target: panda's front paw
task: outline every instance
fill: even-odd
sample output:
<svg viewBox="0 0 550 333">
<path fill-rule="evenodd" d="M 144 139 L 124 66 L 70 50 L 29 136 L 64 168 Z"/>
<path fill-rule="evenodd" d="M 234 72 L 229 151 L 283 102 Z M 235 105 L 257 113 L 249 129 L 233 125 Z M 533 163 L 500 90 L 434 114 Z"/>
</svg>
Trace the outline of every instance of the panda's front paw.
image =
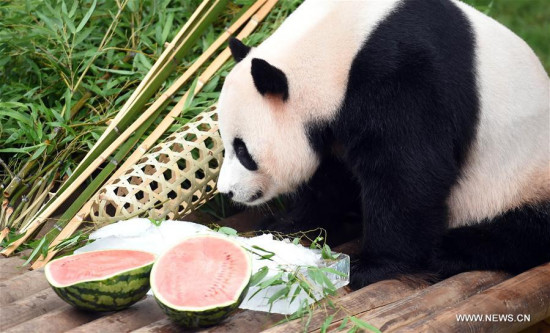
<svg viewBox="0 0 550 333">
<path fill-rule="evenodd" d="M 367 260 L 356 259 L 351 262 L 350 282 L 349 286 L 355 290 L 359 289 L 376 282 L 387 279 L 391 279 L 393 277 L 388 271 L 387 267 L 381 266 L 381 265 L 366 261 Z"/>
</svg>

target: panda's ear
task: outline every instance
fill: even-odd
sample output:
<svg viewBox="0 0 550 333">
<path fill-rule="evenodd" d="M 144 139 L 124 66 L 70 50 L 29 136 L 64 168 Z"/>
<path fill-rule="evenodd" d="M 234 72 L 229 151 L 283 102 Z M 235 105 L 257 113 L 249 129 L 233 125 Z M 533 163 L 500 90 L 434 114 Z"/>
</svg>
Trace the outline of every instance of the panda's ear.
<svg viewBox="0 0 550 333">
<path fill-rule="evenodd" d="M 229 47 L 233 57 L 237 63 L 238 62 L 239 62 L 246 57 L 249 52 L 250 52 L 251 48 L 242 43 L 239 39 L 232 37 L 231 37 L 229 41 Z"/>
<path fill-rule="evenodd" d="M 251 72 L 255 86 L 261 95 L 271 94 L 274 95 L 278 95 L 285 101 L 289 98 L 288 88 L 288 83 L 286 75 L 279 69 L 273 66 L 266 61 L 258 58 L 253 58 L 251 65 Z"/>
</svg>

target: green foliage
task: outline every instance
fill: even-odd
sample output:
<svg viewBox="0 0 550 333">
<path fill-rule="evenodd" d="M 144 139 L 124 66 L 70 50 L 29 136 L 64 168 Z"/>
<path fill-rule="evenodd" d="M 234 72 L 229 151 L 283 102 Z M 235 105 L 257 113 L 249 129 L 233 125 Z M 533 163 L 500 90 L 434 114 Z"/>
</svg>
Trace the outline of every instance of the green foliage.
<svg viewBox="0 0 550 333">
<path fill-rule="evenodd" d="M 0 152 L 13 171 L 29 159 L 38 159 L 45 163 L 66 149 L 70 152 L 66 168 L 73 168 L 104 130 L 107 123 L 120 108 L 163 50 L 163 43 L 173 38 L 178 28 L 185 23 L 199 1 L 132 1 L 26 0 L 0 3 L 0 51 L 4 56 L 0 62 L 0 123 Z M 180 66 L 179 71 L 183 71 L 188 63 L 200 54 L 202 47 L 197 46 L 195 53 Z M 209 44 L 209 40 L 203 40 L 202 44 Z"/>
<path fill-rule="evenodd" d="M 237 231 L 235 229 L 228 227 L 223 226 L 219 228 L 218 228 L 217 232 L 221 233 L 225 235 L 233 236 L 237 235 Z"/>
<path fill-rule="evenodd" d="M 463 0 L 467 3 L 484 12 L 507 27 L 527 42 L 527 43 L 535 52 L 544 65 L 547 73 L 550 73 L 550 45 L 549 41 L 550 21 L 550 7 L 547 0 Z"/>
</svg>

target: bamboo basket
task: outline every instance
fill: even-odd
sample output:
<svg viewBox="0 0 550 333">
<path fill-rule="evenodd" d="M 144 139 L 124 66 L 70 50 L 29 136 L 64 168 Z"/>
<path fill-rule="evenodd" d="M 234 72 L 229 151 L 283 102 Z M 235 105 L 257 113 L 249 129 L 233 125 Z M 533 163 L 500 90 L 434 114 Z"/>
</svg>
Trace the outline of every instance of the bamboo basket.
<svg viewBox="0 0 550 333">
<path fill-rule="evenodd" d="M 223 158 L 223 146 L 218 131 L 216 108 L 212 107 L 209 111 L 203 112 L 173 134 L 153 148 L 118 178 L 103 187 L 94 198 L 90 212 L 91 219 L 99 226 L 137 216 L 146 216 L 153 219 L 176 219 L 181 218 L 209 200 L 216 193 L 216 182 Z"/>
</svg>

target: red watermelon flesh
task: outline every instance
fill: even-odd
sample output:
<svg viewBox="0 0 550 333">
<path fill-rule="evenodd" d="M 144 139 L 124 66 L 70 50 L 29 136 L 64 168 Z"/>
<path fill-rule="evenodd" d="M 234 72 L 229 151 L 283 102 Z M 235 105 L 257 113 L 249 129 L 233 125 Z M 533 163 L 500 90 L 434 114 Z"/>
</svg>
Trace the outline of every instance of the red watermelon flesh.
<svg viewBox="0 0 550 333">
<path fill-rule="evenodd" d="M 102 279 L 116 274 L 152 263 L 155 259 L 154 255 L 146 252 L 130 250 L 103 250 L 83 253 L 62 258 L 50 263 L 48 273 L 57 286 L 66 286 L 81 282 Z"/>
<path fill-rule="evenodd" d="M 251 275 L 251 264 L 249 255 L 240 245 L 226 238 L 208 235 L 190 238 L 180 243 L 163 254 L 154 265 L 151 275 L 151 284 L 156 297 L 164 304 L 169 304 L 171 308 L 195 310 L 213 308 L 233 303 L 237 301 L 247 286 Z"/>
</svg>

